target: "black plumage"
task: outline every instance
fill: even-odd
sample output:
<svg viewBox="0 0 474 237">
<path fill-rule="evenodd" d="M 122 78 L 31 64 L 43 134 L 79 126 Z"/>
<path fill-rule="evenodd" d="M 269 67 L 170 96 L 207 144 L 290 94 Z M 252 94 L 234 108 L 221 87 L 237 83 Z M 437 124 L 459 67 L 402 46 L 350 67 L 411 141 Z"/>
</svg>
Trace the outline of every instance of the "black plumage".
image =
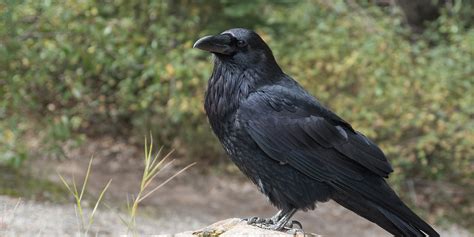
<svg viewBox="0 0 474 237">
<path fill-rule="evenodd" d="M 392 169 L 383 152 L 370 140 L 352 128 L 350 124 L 323 106 L 294 80 L 283 72 L 278 65 L 269 47 L 255 32 L 245 29 L 232 29 L 215 36 L 209 36 L 202 38 L 195 43 L 194 47 L 212 52 L 215 56 L 213 73 L 209 81 L 205 101 L 205 109 L 212 128 L 232 160 L 246 176 L 248 176 L 280 211 L 272 219 L 263 221 L 266 227 L 282 230 L 296 210 L 314 209 L 316 203 L 332 199 L 348 209 L 375 223 L 396 236 L 440 236 L 434 230 L 407 207 L 385 181 Z"/>
</svg>

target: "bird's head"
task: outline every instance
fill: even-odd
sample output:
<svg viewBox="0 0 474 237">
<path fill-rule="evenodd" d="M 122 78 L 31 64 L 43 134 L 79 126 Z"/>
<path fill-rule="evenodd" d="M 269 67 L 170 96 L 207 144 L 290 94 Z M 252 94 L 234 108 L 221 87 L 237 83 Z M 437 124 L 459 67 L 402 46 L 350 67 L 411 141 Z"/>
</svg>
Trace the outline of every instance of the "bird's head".
<svg viewBox="0 0 474 237">
<path fill-rule="evenodd" d="M 235 65 L 242 68 L 250 68 L 266 64 L 278 67 L 271 50 L 259 35 L 253 31 L 241 28 L 236 28 L 225 31 L 218 35 L 208 36 L 203 37 L 196 41 L 193 47 L 213 53 L 221 62 Z"/>
</svg>

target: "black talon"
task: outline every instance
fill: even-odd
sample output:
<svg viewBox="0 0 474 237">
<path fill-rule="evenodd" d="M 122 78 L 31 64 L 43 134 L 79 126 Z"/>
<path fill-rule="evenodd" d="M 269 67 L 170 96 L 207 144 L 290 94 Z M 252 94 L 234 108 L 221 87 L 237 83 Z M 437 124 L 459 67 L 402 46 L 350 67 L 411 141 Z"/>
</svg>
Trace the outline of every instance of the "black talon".
<svg viewBox="0 0 474 237">
<path fill-rule="evenodd" d="M 245 222 L 246 220 L 248 225 L 252 225 L 256 224 L 258 219 L 259 219 L 258 217 L 254 216 L 255 217 L 245 218 L 244 217 Z"/>
<path fill-rule="evenodd" d="M 274 224 L 274 221 L 270 218 L 268 218 L 264 220 L 264 224 L 267 225 Z"/>
<path fill-rule="evenodd" d="M 271 218 L 249 217 L 251 218 L 243 218 L 242 220 L 246 221 L 248 225 L 251 225 L 263 228 L 267 228 L 270 226 L 274 225 L 276 222 Z"/>
<path fill-rule="evenodd" d="M 291 229 L 295 229 L 294 226 L 296 225 L 300 228 L 297 228 L 301 230 L 303 229 L 302 225 L 299 221 L 295 220 L 292 220 L 290 224 L 289 222 L 289 228 Z"/>
<path fill-rule="evenodd" d="M 256 217 L 244 218 L 243 220 L 247 221 L 247 224 L 257 226 L 263 228 L 281 231 L 282 230 L 287 229 L 291 230 L 293 226 L 294 225 L 298 225 L 302 230 L 302 226 L 301 223 L 297 221 L 293 221 L 289 222 L 290 219 L 294 214 L 297 210 L 294 208 L 290 209 L 284 210 L 280 210 L 277 214 L 270 218 L 262 218 Z"/>
<path fill-rule="evenodd" d="M 293 209 L 283 210 L 277 214 L 277 215 L 279 219 L 277 222 L 267 227 L 270 229 L 280 231 L 286 228 L 287 224 L 290 219 L 294 214 L 297 210 L 295 208 L 291 208 Z"/>
</svg>

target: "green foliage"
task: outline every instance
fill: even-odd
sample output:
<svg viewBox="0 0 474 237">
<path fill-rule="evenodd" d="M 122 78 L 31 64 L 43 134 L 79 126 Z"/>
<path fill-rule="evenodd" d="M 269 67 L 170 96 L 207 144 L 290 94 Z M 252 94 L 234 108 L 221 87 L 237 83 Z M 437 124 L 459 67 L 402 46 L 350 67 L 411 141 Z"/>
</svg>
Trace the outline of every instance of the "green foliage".
<svg viewBox="0 0 474 237">
<path fill-rule="evenodd" d="M 20 138 L 22 134 L 22 130 L 15 127 L 14 121 L 0 121 L 0 165 L 5 165 L 16 168 L 19 168 L 24 160 L 28 157 L 26 146 L 20 142 Z"/>
<path fill-rule="evenodd" d="M 283 69 L 295 78 L 322 101 L 360 130 L 379 143 L 390 158 L 395 169 L 392 180 L 403 194 L 408 190 L 405 181 L 410 180 L 422 191 L 417 195 L 425 201 L 419 206 L 432 208 L 436 215 L 453 217 L 456 211 L 465 217 L 472 209 L 450 210 L 446 200 L 452 205 L 472 206 L 474 164 L 474 106 L 472 94 L 474 90 L 474 32 L 468 20 L 473 18 L 463 7 L 464 1 L 455 1 L 452 8 L 443 10 L 440 18 L 429 25 L 423 35 L 413 42 L 397 8 L 381 9 L 368 3 L 360 6 L 348 1 L 261 1 L 161 1 L 121 0 L 99 1 L 62 1 L 10 0 L 0 4 L 0 118 L 5 121 L 0 124 L 0 160 L 15 160 L 26 155 L 22 135 L 26 131 L 33 131 L 47 140 L 61 141 L 106 133 L 138 137 L 152 129 L 160 144 L 176 146 L 190 157 L 214 161 L 222 153 L 207 124 L 202 105 L 205 87 L 212 68 L 209 56 L 190 47 L 199 36 L 217 33 L 225 29 L 240 26 L 256 29 L 270 45 Z M 448 194 L 438 184 L 452 184 Z M 459 222 L 468 225 L 467 217 Z M 17 140 L 10 140 L 12 133 Z"/>
<path fill-rule="evenodd" d="M 36 200 L 41 201 L 53 201 L 57 203 L 63 203 L 67 201 L 67 197 L 65 194 L 66 190 L 59 184 L 46 180 L 35 177 L 28 173 L 28 170 L 12 169 L 8 166 L 0 166 L 0 195 L 6 195 L 10 196 Z"/>
<path fill-rule="evenodd" d="M 58 173 L 58 175 L 64 186 L 69 192 L 69 194 L 73 196 L 75 201 L 75 206 L 76 216 L 78 220 L 79 226 L 79 231 L 80 235 L 87 236 L 91 227 L 94 222 L 94 220 L 97 209 L 101 202 L 105 193 L 110 185 L 112 181 L 112 179 L 109 180 L 100 193 L 100 194 L 96 201 L 92 211 L 88 216 L 84 212 L 84 201 L 83 196 L 86 190 L 87 185 L 91 171 L 92 162 L 94 161 L 92 156 L 89 161 L 88 167 L 83 181 L 82 187 L 79 191 L 74 176 L 72 177 L 72 181 L 68 182 L 62 175 Z"/>
</svg>

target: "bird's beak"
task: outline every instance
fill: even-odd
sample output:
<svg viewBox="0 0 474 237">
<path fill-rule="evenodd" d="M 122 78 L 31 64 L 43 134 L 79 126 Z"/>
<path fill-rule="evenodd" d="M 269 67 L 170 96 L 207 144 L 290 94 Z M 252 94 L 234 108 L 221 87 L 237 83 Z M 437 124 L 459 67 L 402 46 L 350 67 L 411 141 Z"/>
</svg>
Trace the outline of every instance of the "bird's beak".
<svg viewBox="0 0 474 237">
<path fill-rule="evenodd" d="M 214 53 L 229 55 L 233 53 L 234 49 L 231 45 L 232 40 L 232 36 L 231 36 L 227 34 L 220 34 L 222 35 L 210 36 L 206 36 L 201 38 L 194 43 L 193 48 L 196 48 Z"/>
</svg>

